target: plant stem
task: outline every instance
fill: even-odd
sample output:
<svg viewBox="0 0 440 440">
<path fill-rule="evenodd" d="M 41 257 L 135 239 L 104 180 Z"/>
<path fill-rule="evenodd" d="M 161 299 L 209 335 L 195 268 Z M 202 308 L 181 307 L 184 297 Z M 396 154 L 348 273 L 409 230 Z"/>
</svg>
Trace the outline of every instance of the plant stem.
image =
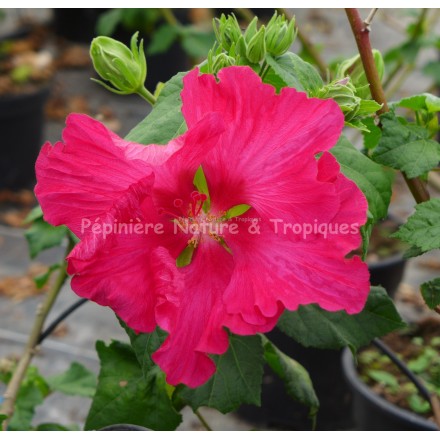
<svg viewBox="0 0 440 440">
<path fill-rule="evenodd" d="M 357 9 L 353 8 L 346 8 L 346 14 L 349 22 L 357 45 L 371 93 L 374 100 L 383 106 L 377 113 L 379 115 L 389 111 L 385 95 L 377 69 L 375 64 L 369 36 L 370 31 L 363 22 Z M 403 173 L 405 181 L 417 203 L 421 203 L 430 199 L 429 194 L 424 183 L 418 178 L 409 178 Z"/>
<path fill-rule="evenodd" d="M 180 26 L 181 24 L 177 19 L 170 8 L 159 8 L 165 21 L 172 26 Z"/>
<path fill-rule="evenodd" d="M 37 350 L 39 338 L 46 319 L 54 304 L 68 276 L 66 270 L 67 264 L 64 259 L 60 267 L 59 272 L 54 284 L 51 289 L 47 294 L 44 300 L 37 308 L 33 325 L 24 352 L 19 361 L 4 394 L 4 401 L 1 407 L 0 412 L 8 417 L 3 423 L 3 430 L 6 430 L 10 419 L 14 412 L 15 403 L 20 389 L 21 384 L 24 378 L 30 363 Z M 67 249 L 66 257 L 73 247 L 72 241 L 69 241 L 69 245 Z"/>
<path fill-rule="evenodd" d="M 367 26 L 363 22 L 357 9 L 353 8 L 346 8 L 346 12 L 358 49 L 363 65 L 372 96 L 375 101 L 382 105 L 382 108 L 376 113 L 381 114 L 389 111 L 386 99 L 375 63 L 369 36 L 370 31 Z"/>
<path fill-rule="evenodd" d="M 369 14 L 366 20 L 364 20 L 364 23 L 366 27 L 370 27 L 371 24 L 378 10 L 378 8 L 372 8 L 372 9 Z"/>
<path fill-rule="evenodd" d="M 156 99 L 154 95 L 145 88 L 145 86 L 142 86 L 137 92 L 139 96 L 140 96 L 148 102 L 153 106 L 154 106 L 157 100 Z"/>
<path fill-rule="evenodd" d="M 428 9 L 424 8 L 421 12 L 416 23 L 413 31 L 408 42 L 409 44 L 413 43 L 423 34 L 424 30 L 424 25 L 427 17 Z M 383 86 L 385 90 L 389 87 L 395 77 L 403 66 L 404 64 L 404 60 L 402 57 L 396 64 L 391 72 L 386 79 Z M 410 67 L 408 74 L 415 68 L 415 62 L 413 62 L 407 67 Z M 390 91 L 387 96 L 392 96 L 397 88 L 395 87 L 392 92 Z M 399 87 L 401 84 L 399 82 Z"/>
<path fill-rule="evenodd" d="M 194 413 L 197 417 L 201 423 L 207 431 L 213 431 L 209 424 L 208 424 L 206 420 L 201 414 L 199 410 L 194 410 Z"/>
</svg>

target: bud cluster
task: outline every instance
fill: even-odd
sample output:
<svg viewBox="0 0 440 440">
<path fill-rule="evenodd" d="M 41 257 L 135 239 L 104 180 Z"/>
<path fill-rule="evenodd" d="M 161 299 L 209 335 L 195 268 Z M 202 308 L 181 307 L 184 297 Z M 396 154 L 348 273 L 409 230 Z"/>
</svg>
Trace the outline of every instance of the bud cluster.
<svg viewBox="0 0 440 440">
<path fill-rule="evenodd" d="M 243 33 L 236 18 L 233 14 L 226 17 L 223 13 L 220 18 L 215 18 L 213 22 L 215 35 L 217 40 L 216 46 L 211 50 L 208 59 L 208 72 L 216 74 L 221 68 L 233 65 L 249 65 L 255 68 L 264 60 L 267 53 L 275 57 L 286 53 L 296 38 L 295 19 L 288 20 L 282 15 L 278 15 L 277 11 L 267 24 L 258 27 L 258 20 L 256 16 Z"/>
<path fill-rule="evenodd" d="M 346 121 L 348 122 L 354 118 L 357 115 L 362 99 L 356 95 L 356 89 L 350 77 L 346 77 L 332 82 L 320 88 L 314 96 L 323 99 L 328 99 L 330 98 L 336 101 L 344 115 Z"/>
</svg>

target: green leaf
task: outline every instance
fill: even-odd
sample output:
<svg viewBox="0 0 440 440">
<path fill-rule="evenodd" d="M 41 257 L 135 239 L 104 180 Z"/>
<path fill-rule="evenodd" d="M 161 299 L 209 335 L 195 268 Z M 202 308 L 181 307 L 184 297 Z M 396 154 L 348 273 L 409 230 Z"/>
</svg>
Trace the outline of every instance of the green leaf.
<svg viewBox="0 0 440 440">
<path fill-rule="evenodd" d="M 3 422 L 9 417 L 3 414 L 0 414 L 0 431 L 3 431 Z"/>
<path fill-rule="evenodd" d="M 212 356 L 217 368 L 216 372 L 207 383 L 195 389 L 180 387 L 176 390 L 177 398 L 181 399 L 195 410 L 202 406 L 207 406 L 218 410 L 223 413 L 227 413 L 236 409 L 244 403 L 260 406 L 261 389 L 263 370 L 263 349 L 259 335 L 246 337 L 230 335 L 228 352 L 220 356 Z"/>
<path fill-rule="evenodd" d="M 430 135 L 426 130 L 408 125 L 404 125 L 391 113 L 387 113 L 381 116 L 382 127 L 383 127 L 381 140 L 373 152 L 373 159 L 378 162 L 389 167 L 403 171 L 411 179 L 431 170 L 440 160 L 440 146 L 437 142 L 426 138 Z"/>
<path fill-rule="evenodd" d="M 89 397 L 93 397 L 96 389 L 97 383 L 96 375 L 82 365 L 76 362 L 73 362 L 67 371 L 59 375 L 53 376 L 46 379 L 51 389 L 68 395 Z"/>
<path fill-rule="evenodd" d="M 373 161 L 361 153 L 342 135 L 337 144 L 330 151 L 336 158 L 340 164 L 342 173 L 348 178 L 354 181 L 364 194 L 367 199 L 370 213 L 373 217 L 374 222 L 386 217 L 391 196 L 394 173 L 373 162 Z"/>
<path fill-rule="evenodd" d="M 293 87 L 300 91 L 305 91 L 312 95 L 323 86 L 323 82 L 319 74 L 312 65 L 304 61 L 298 56 L 290 52 L 285 53 L 285 54 L 275 58 L 268 54 L 266 56 L 266 61 L 271 67 L 276 76 L 282 80 L 285 86 Z"/>
<path fill-rule="evenodd" d="M 433 78 L 434 82 L 438 85 L 440 85 L 440 61 L 430 61 L 424 66 L 422 70 L 424 74 Z"/>
<path fill-rule="evenodd" d="M 28 224 L 38 219 L 43 218 L 43 213 L 40 205 L 35 206 L 26 217 L 23 222 L 24 224 Z"/>
<path fill-rule="evenodd" d="M 397 378 L 391 374 L 385 371 L 371 370 L 367 371 L 368 376 L 374 380 L 379 383 L 387 386 L 391 388 L 391 390 L 395 391 L 399 388 L 399 384 Z"/>
<path fill-rule="evenodd" d="M 429 402 L 424 398 L 423 398 L 417 394 L 413 394 L 409 396 L 408 397 L 408 403 L 411 409 L 416 412 L 420 414 L 423 414 L 428 412 L 431 410 L 431 406 Z"/>
<path fill-rule="evenodd" d="M 370 239 L 374 224 L 374 222 L 372 218 L 368 218 L 366 223 L 360 228 L 360 231 L 362 239 L 362 259 L 365 260 L 368 252 Z M 369 212 L 368 213 L 371 215 Z"/>
<path fill-rule="evenodd" d="M 184 248 L 184 249 L 179 255 L 176 260 L 176 263 L 177 267 L 181 268 L 187 266 L 191 263 L 195 249 L 194 245 L 189 245 Z"/>
<path fill-rule="evenodd" d="M 200 166 L 197 170 L 194 177 L 193 182 L 194 185 L 200 193 L 206 195 L 207 198 L 203 205 L 203 209 L 205 213 L 209 212 L 210 206 L 210 197 L 209 190 L 206 178 L 202 168 L 202 166 Z"/>
<path fill-rule="evenodd" d="M 52 265 L 51 265 L 46 272 L 41 275 L 39 275 L 34 278 L 34 282 L 35 282 L 37 288 L 40 289 L 46 285 L 49 280 L 51 274 L 56 270 L 60 268 L 60 263 L 56 263 Z"/>
<path fill-rule="evenodd" d="M 421 255 L 425 253 L 425 252 L 420 249 L 419 247 L 415 246 L 411 246 L 405 251 L 403 257 L 404 259 L 408 259 L 416 257 Z"/>
<path fill-rule="evenodd" d="M 164 24 L 153 33 L 151 41 L 147 49 L 147 55 L 154 55 L 167 52 L 168 50 L 176 40 L 179 34 L 176 27 L 168 24 Z"/>
<path fill-rule="evenodd" d="M 367 149 L 371 149 L 377 146 L 381 138 L 382 134 L 381 130 L 375 123 L 373 117 L 370 117 L 362 119 L 363 124 L 365 125 L 369 132 L 363 132 L 364 146 Z"/>
<path fill-rule="evenodd" d="M 416 111 L 419 110 L 426 110 L 431 113 L 438 112 L 440 111 L 440 98 L 428 93 L 423 94 L 410 96 L 391 104 L 395 107 L 402 107 L 411 109 Z"/>
<path fill-rule="evenodd" d="M 162 344 L 165 340 L 167 336 L 166 332 L 165 332 L 158 327 L 151 333 L 141 333 L 137 334 L 124 323 L 123 321 L 119 320 L 120 324 L 126 332 L 130 339 L 130 342 L 139 363 L 146 378 L 151 372 L 155 373 L 161 373 L 160 369 L 154 362 L 151 357 L 152 353 L 159 349 Z"/>
<path fill-rule="evenodd" d="M 165 84 L 153 109 L 148 116 L 129 132 L 126 138 L 127 140 L 143 144 L 165 144 L 180 134 L 186 125 L 181 112 L 182 101 L 180 95 L 183 87 L 182 80 L 186 73 L 182 72 L 174 76 Z"/>
<path fill-rule="evenodd" d="M 421 293 L 425 301 L 429 308 L 433 309 L 440 305 L 440 278 L 436 278 L 424 283 L 420 286 L 421 288 Z"/>
<path fill-rule="evenodd" d="M 63 239 L 67 236 L 68 230 L 65 226 L 61 226 L 55 227 L 49 224 L 41 218 L 37 218 L 33 223 L 31 227 L 24 234 L 28 243 L 30 257 L 34 258 L 43 250 L 62 245 Z"/>
<path fill-rule="evenodd" d="M 430 250 L 440 248 L 440 199 L 432 199 L 429 201 L 418 204 L 415 208 L 416 212 L 411 216 L 410 216 L 405 224 L 401 226 L 397 232 L 391 236 L 395 238 L 398 238 L 412 246 L 418 247 L 422 253 L 426 252 Z"/>
<path fill-rule="evenodd" d="M 207 57 L 209 51 L 213 46 L 215 41 L 216 41 L 214 32 L 211 31 L 209 32 L 204 31 L 192 26 L 188 26 L 182 29 L 181 34 L 182 39 L 181 41 L 182 47 L 189 56 L 194 58 L 199 59 Z"/>
<path fill-rule="evenodd" d="M 231 207 L 226 213 L 226 219 L 230 219 L 236 217 L 237 217 L 247 212 L 247 211 L 252 207 L 246 204 L 241 204 Z"/>
<path fill-rule="evenodd" d="M 356 114 L 359 115 L 363 115 L 376 113 L 378 110 L 382 108 L 382 105 L 378 104 L 376 101 L 372 100 L 362 99 L 360 102 L 359 107 Z"/>
<path fill-rule="evenodd" d="M 45 423 L 37 426 L 36 430 L 39 431 L 78 431 L 80 430 L 79 426 L 75 425 L 68 425 L 66 426 L 54 423 Z"/>
<path fill-rule="evenodd" d="M 295 400 L 306 406 L 310 409 L 309 416 L 315 418 L 319 408 L 319 401 L 315 393 L 311 379 L 306 369 L 299 363 L 282 352 L 265 337 L 263 336 L 264 356 L 269 366 L 284 382 L 287 394 Z"/>
<path fill-rule="evenodd" d="M 122 17 L 122 12 L 123 10 L 119 8 L 116 8 L 102 14 L 101 14 L 97 22 L 96 31 L 97 35 L 107 36 L 111 36 L 114 32 L 121 21 Z"/>
<path fill-rule="evenodd" d="M 43 403 L 44 399 L 49 393 L 49 388 L 43 377 L 39 373 L 38 369 L 34 366 L 30 366 L 27 371 L 24 379 L 21 384 L 16 401 L 14 413 L 9 422 L 9 429 L 15 431 L 21 431 L 31 429 L 33 417 L 37 406 Z"/>
<path fill-rule="evenodd" d="M 120 423 L 136 424 L 155 430 L 171 430 L 176 428 L 181 421 L 181 417 L 172 407 L 166 391 L 166 385 L 164 374 L 155 374 L 149 369 L 147 376 L 140 365 L 136 354 L 129 345 L 114 341 L 107 347 L 103 341 L 98 341 L 96 345 L 101 364 L 101 369 L 98 380 L 98 386 L 85 425 L 86 430 L 99 429 L 109 425 Z"/>
<path fill-rule="evenodd" d="M 382 287 L 372 287 L 365 308 L 358 314 L 350 315 L 343 311 L 335 312 L 329 312 L 322 309 L 317 305 L 300 306 L 296 312 L 285 311 L 278 323 L 278 327 L 285 333 L 306 347 L 312 347 L 330 349 L 337 349 L 347 346 L 354 350 L 369 343 L 373 339 L 405 326 L 394 306 L 393 302 Z"/>
</svg>

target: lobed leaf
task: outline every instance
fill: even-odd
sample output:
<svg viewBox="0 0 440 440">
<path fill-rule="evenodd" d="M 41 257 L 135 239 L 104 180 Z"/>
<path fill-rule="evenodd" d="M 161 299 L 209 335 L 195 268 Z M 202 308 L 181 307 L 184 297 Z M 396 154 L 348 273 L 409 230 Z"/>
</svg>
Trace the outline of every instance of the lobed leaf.
<svg viewBox="0 0 440 440">
<path fill-rule="evenodd" d="M 247 403 L 259 406 L 260 402 L 263 371 L 263 349 L 259 335 L 244 337 L 230 334 L 229 349 L 224 355 L 212 357 L 217 367 L 217 371 L 207 383 L 195 389 L 180 386 L 176 391 L 176 398 L 182 400 L 195 410 L 202 406 L 207 406 L 218 410 L 223 413 L 227 413 L 236 409 L 242 404 Z"/>
<path fill-rule="evenodd" d="M 154 107 L 147 117 L 134 128 L 130 132 L 126 137 L 127 140 L 147 145 L 150 144 L 165 144 L 185 131 L 186 125 L 181 110 L 182 103 L 180 95 L 183 88 L 182 79 L 186 73 L 182 72 L 176 75 L 166 82 L 162 90 Z"/>
<path fill-rule="evenodd" d="M 364 194 L 368 201 L 369 209 L 374 222 L 386 217 L 391 196 L 394 173 L 377 164 L 360 152 L 350 143 L 346 137 L 341 136 L 337 144 L 330 151 L 336 158 L 341 166 L 341 172 L 348 178 L 354 181 Z"/>
<path fill-rule="evenodd" d="M 394 306 L 393 302 L 382 287 L 372 287 L 365 307 L 359 314 L 349 315 L 345 311 L 333 312 L 325 311 L 315 304 L 299 307 L 296 312 L 285 311 L 278 323 L 278 327 L 285 333 L 306 347 L 311 347 L 327 349 L 337 349 L 347 346 L 354 350 L 369 343 L 373 339 L 384 335 L 394 330 L 405 327 L 405 325 Z"/>
<path fill-rule="evenodd" d="M 382 136 L 372 155 L 373 159 L 379 163 L 404 172 L 408 178 L 412 178 L 417 177 L 430 170 L 437 165 L 440 160 L 440 145 L 435 141 L 428 139 L 429 135 L 428 131 L 420 127 L 405 125 L 392 113 L 387 113 L 381 116 L 382 130 Z"/>
<path fill-rule="evenodd" d="M 434 309 L 440 305 L 440 278 L 436 278 L 424 283 L 420 286 L 422 295 L 425 301 L 429 308 Z"/>
<path fill-rule="evenodd" d="M 101 364 L 101 368 L 99 376 L 97 389 L 85 425 L 86 430 L 99 429 L 112 424 L 125 423 L 139 425 L 155 430 L 173 430 L 181 423 L 181 417 L 172 406 L 166 390 L 166 384 L 164 375 L 157 367 L 147 368 L 148 363 L 143 363 L 143 368 L 139 363 L 137 355 L 129 345 L 114 341 L 107 347 L 103 341 L 98 341 L 96 345 Z"/>
<path fill-rule="evenodd" d="M 408 218 L 407 222 L 399 228 L 400 229 L 391 236 L 397 238 L 398 238 L 414 247 L 418 248 L 419 254 L 434 249 L 440 248 L 440 199 L 433 199 L 416 205 L 414 214 Z"/>
</svg>

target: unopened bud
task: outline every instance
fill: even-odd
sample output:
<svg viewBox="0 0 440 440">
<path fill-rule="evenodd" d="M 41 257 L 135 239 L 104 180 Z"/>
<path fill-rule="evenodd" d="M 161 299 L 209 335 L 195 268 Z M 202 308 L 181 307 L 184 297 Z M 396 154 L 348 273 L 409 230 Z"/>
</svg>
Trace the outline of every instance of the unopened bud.
<svg viewBox="0 0 440 440">
<path fill-rule="evenodd" d="M 246 58 L 252 63 L 258 63 L 263 60 L 266 54 L 266 44 L 265 39 L 266 31 L 264 26 L 261 26 L 257 33 L 253 36 L 247 44 L 246 53 Z"/>
<path fill-rule="evenodd" d="M 278 16 L 276 12 L 267 25 L 266 34 L 266 46 L 267 52 L 273 56 L 279 56 L 287 52 L 290 47 L 293 43 L 296 37 L 295 24 L 295 17 L 289 23 L 284 16 L 285 15 Z"/>
<path fill-rule="evenodd" d="M 135 93 L 144 87 L 147 73 L 147 67 L 145 55 L 143 48 L 143 40 L 138 47 L 137 42 L 138 32 L 131 37 L 131 48 L 129 48 L 122 43 L 109 37 L 99 36 L 92 41 L 90 49 L 90 53 L 96 72 L 105 80 L 112 84 L 113 88 L 99 80 L 93 80 L 99 83 L 112 92 L 120 94 L 128 94 Z"/>
<path fill-rule="evenodd" d="M 360 107 L 361 99 L 356 94 L 356 89 L 348 77 L 333 82 L 323 87 L 317 92 L 315 96 L 322 99 L 333 99 L 339 106 L 344 115 L 346 121 L 350 121 L 357 113 Z"/>
<path fill-rule="evenodd" d="M 235 65 L 235 59 L 229 56 L 225 53 L 221 53 L 221 54 L 215 57 L 213 61 L 213 72 L 211 73 L 217 74 L 221 68 L 232 66 Z"/>
<path fill-rule="evenodd" d="M 219 44 L 224 50 L 229 51 L 232 45 L 235 44 L 242 35 L 242 33 L 238 22 L 236 18 L 233 14 L 226 17 L 223 13 L 220 18 L 221 19 L 215 18 L 213 21 L 213 26 L 216 37 Z"/>
<path fill-rule="evenodd" d="M 363 99 L 368 99 L 370 96 L 369 84 L 366 77 L 360 55 L 357 55 L 352 58 L 344 61 L 340 64 L 336 76 L 340 78 L 349 76 L 353 85 L 356 89 L 356 95 Z M 381 53 L 377 50 L 373 48 L 373 55 L 377 71 L 381 80 L 384 73 L 384 62 Z"/>
</svg>

